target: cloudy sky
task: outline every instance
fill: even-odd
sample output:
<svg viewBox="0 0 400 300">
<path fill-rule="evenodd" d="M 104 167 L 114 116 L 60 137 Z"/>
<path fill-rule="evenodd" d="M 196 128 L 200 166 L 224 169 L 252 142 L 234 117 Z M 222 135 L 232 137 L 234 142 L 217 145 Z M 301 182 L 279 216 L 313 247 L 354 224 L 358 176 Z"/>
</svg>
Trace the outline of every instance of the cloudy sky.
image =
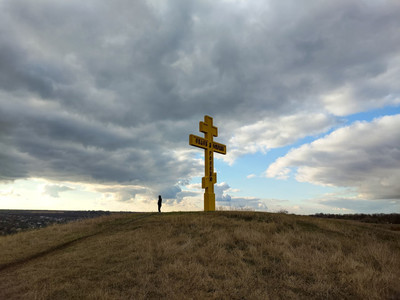
<svg viewBox="0 0 400 300">
<path fill-rule="evenodd" d="M 263 0 L 257 1 L 118 0 L 114 1 L 0 0 L 0 208 L 117 210 L 156 211 L 157 195 L 162 194 L 164 201 L 163 211 L 203 209 L 201 182 L 203 174 L 203 152 L 188 145 L 188 134 L 199 134 L 199 123 L 206 114 L 212 116 L 219 131 L 216 141 L 227 145 L 228 155 L 215 154 L 217 207 L 271 211 L 286 210 L 293 213 L 349 213 L 400 212 L 400 2 L 396 0 L 276 1 Z"/>
</svg>

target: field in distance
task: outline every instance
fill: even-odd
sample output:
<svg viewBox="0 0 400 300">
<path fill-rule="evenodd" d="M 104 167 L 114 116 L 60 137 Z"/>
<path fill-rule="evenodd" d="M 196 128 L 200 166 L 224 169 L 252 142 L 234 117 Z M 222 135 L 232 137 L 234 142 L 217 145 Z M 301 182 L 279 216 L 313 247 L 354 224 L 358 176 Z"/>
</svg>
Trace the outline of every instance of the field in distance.
<svg viewBox="0 0 400 300">
<path fill-rule="evenodd" d="M 116 214 L 0 237 L 0 299 L 150 299 L 159 298 L 182 299 L 400 299 L 400 232 L 391 230 L 382 225 L 359 223 L 359 222 L 267 213 L 222 211 L 218 212 L 170 213 Z"/>
<path fill-rule="evenodd" d="M 76 220 L 97 217 L 111 214 L 111 212 L 105 211 L 66 211 L 44 210 L 6 210 L 0 209 L 0 236 L 17 233 L 23 231 L 46 227 L 52 224 L 58 224 L 67 223 Z"/>
</svg>

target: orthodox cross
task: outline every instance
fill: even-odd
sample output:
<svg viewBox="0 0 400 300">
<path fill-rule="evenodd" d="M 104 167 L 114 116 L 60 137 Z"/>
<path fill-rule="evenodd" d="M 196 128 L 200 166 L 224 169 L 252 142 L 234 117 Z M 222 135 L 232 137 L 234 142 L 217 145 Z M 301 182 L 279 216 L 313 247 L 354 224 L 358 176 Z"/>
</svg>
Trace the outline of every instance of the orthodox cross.
<svg viewBox="0 0 400 300">
<path fill-rule="evenodd" d="M 199 124 L 199 131 L 205 134 L 204 138 L 191 134 L 189 137 L 189 144 L 203 149 L 205 150 L 205 175 L 202 179 L 202 186 L 205 190 L 204 197 L 204 211 L 215 211 L 215 200 L 214 185 L 217 181 L 217 175 L 214 171 L 214 164 L 213 157 L 215 152 L 226 155 L 226 145 L 218 143 L 213 141 L 213 137 L 218 137 L 218 131 L 217 127 L 213 126 L 213 118 L 206 115 L 204 118 L 204 122 L 201 121 Z"/>
</svg>

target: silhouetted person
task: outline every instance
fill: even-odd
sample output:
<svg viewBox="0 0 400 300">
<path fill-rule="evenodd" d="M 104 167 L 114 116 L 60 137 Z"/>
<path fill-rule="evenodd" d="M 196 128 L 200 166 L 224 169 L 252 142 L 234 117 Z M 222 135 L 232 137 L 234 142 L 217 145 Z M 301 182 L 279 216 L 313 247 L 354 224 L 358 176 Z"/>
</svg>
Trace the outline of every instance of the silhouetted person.
<svg viewBox="0 0 400 300">
<path fill-rule="evenodd" d="M 159 195 L 158 204 L 158 212 L 161 213 L 162 200 L 161 195 Z"/>
</svg>

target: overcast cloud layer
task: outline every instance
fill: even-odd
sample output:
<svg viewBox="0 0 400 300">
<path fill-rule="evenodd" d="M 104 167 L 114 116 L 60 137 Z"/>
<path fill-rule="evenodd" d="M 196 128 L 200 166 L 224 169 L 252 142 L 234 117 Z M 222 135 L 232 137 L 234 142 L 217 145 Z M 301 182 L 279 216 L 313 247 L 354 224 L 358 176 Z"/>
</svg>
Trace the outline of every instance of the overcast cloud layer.
<svg viewBox="0 0 400 300">
<path fill-rule="evenodd" d="M 341 123 L 341 118 L 350 114 L 400 103 L 400 1 L 349 0 L 327 1 L 57 1 L 51 0 L 21 1 L 3 0 L 0 6 L 0 181 L 36 177 L 57 181 L 81 182 L 120 186 L 120 201 L 132 200 L 137 193 L 163 193 L 180 201 L 181 186 L 194 176 L 201 176 L 201 163 L 188 148 L 188 134 L 197 132 L 199 122 L 206 113 L 212 116 L 225 127 L 218 140 L 233 150 L 225 159 L 232 164 L 239 155 L 290 145 L 305 136 L 321 134 Z M 269 167 L 267 174 L 277 176 L 291 166 L 298 167 L 297 179 L 304 181 L 330 185 L 355 187 L 370 197 L 400 199 L 398 166 L 400 142 L 398 134 L 399 120 L 398 116 L 343 128 L 325 138 L 295 150 Z M 378 138 L 358 143 L 347 143 L 371 132 Z M 55 197 L 64 188 L 48 189 Z M 332 173 L 326 170 L 333 166 L 338 170 Z M 346 151 L 333 151 L 334 146 Z M 352 161 L 354 155 L 361 161 Z M 333 161 L 343 162 L 332 166 Z"/>
</svg>

